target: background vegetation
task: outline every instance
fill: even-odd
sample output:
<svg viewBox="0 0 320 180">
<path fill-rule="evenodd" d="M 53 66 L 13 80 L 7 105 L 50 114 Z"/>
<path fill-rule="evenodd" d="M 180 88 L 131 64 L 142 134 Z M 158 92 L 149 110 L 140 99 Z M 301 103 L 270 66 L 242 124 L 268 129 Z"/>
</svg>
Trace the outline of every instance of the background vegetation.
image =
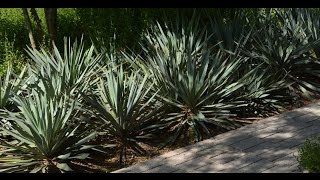
<svg viewBox="0 0 320 180">
<path fill-rule="evenodd" d="M 195 9 L 157 9 L 125 8 L 121 9 L 107 8 L 58 8 L 58 25 L 57 23 L 58 34 L 57 44 L 58 49 L 63 48 L 63 37 L 69 37 L 72 39 L 83 37 L 87 45 L 92 41 L 97 44 L 107 46 L 110 42 L 114 42 L 117 48 L 123 48 L 128 47 L 131 49 L 140 50 L 138 42 L 142 37 L 144 32 L 156 21 L 160 23 L 167 21 L 174 21 L 178 17 L 190 18 Z M 22 65 L 28 58 L 24 49 L 30 44 L 28 37 L 28 31 L 26 30 L 25 23 L 21 8 L 0 8 L 0 21 L 1 25 L 0 30 L 0 72 L 3 73 L 7 66 L 11 63 L 18 71 Z M 236 14 L 237 9 L 213 9 L 205 12 L 201 9 L 197 10 L 203 14 L 201 18 L 203 22 L 210 21 L 206 14 L 218 14 L 226 20 L 233 18 Z M 44 48 L 48 46 L 49 40 L 45 19 L 44 10 L 40 8 L 35 8 L 41 21 L 42 28 L 44 32 L 43 42 L 39 42 Z M 255 10 L 248 9 L 250 16 L 247 18 L 254 18 Z M 33 26 L 36 22 L 31 18 Z M 35 37 L 40 34 L 35 33 Z"/>
<path fill-rule="evenodd" d="M 41 28 L 45 30 L 42 38 L 37 37 L 41 33 L 34 33 L 39 48 L 29 47 L 28 31 L 25 25 L 22 9 L 0 9 L 0 20 L 2 24 L 0 31 L 0 52 L 1 60 L 0 73 L 0 172 L 55 172 L 84 171 L 84 167 L 91 167 L 111 157 L 116 159 L 120 168 L 126 165 L 129 155 L 148 155 L 148 147 L 161 148 L 171 145 L 189 144 L 239 127 L 255 119 L 270 116 L 291 108 L 301 106 L 304 102 L 319 98 L 320 86 L 320 38 L 319 9 L 313 9 L 161 9 L 58 9 L 57 38 L 55 42 L 56 46 L 51 47 L 52 33 L 47 33 L 46 26 L 47 12 L 36 8 L 41 22 Z M 37 22 L 30 18 L 35 27 Z M 104 166 L 100 171 L 106 171 Z"/>
<path fill-rule="evenodd" d="M 315 138 L 308 139 L 304 144 L 299 150 L 299 155 L 298 160 L 301 166 L 309 171 L 309 172 L 314 173 L 319 173 L 320 171 L 320 154 L 319 156 L 320 148 L 320 138 L 318 137 L 313 137 Z"/>
</svg>

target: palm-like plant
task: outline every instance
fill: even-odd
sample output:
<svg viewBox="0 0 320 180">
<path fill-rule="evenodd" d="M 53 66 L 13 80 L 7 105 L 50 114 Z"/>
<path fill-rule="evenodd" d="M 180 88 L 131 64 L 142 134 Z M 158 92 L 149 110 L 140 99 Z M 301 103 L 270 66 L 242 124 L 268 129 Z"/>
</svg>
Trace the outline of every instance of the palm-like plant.
<svg viewBox="0 0 320 180">
<path fill-rule="evenodd" d="M 289 9 L 287 14 L 292 14 L 291 11 L 294 11 L 295 19 L 299 24 L 302 24 L 303 30 L 305 34 L 305 36 L 309 37 L 308 41 L 315 41 L 319 39 L 320 31 L 320 25 L 319 16 L 320 12 L 318 8 L 296 8 L 294 9 Z M 317 43 L 313 49 L 315 55 L 318 59 L 320 56 L 320 45 L 318 44 Z"/>
<path fill-rule="evenodd" d="M 85 100 L 91 104 L 93 108 L 93 115 L 98 119 L 98 123 L 101 131 L 107 132 L 107 136 L 116 141 L 120 148 L 120 164 L 122 164 L 124 159 L 126 159 L 126 150 L 131 149 L 139 153 L 145 153 L 145 151 L 139 144 L 139 142 L 144 142 L 152 138 L 153 125 L 161 110 L 154 100 L 154 95 L 150 96 L 149 92 L 152 86 L 147 84 L 148 76 L 141 77 L 138 72 L 132 73 L 131 75 L 127 75 L 123 70 L 121 65 L 118 67 L 112 67 L 111 70 L 105 72 L 104 77 L 101 77 L 97 85 L 97 95 L 89 97 L 83 94 Z"/>
<path fill-rule="evenodd" d="M 61 79 L 57 82 L 56 86 L 57 95 L 66 91 L 75 92 L 75 94 L 79 94 L 76 92 L 80 92 L 86 91 L 97 73 L 101 67 L 99 66 L 99 62 L 101 59 L 101 55 L 94 55 L 94 48 L 93 44 L 88 50 L 84 50 L 84 45 L 82 39 L 79 45 L 76 40 L 72 46 L 70 40 L 65 39 L 64 49 L 64 53 L 62 55 L 59 51 L 55 46 L 53 54 L 47 53 L 43 48 L 41 51 L 33 50 L 29 48 L 27 52 L 30 56 L 34 62 L 31 67 L 36 75 L 35 78 L 39 74 L 50 79 Z"/>
<path fill-rule="evenodd" d="M 267 69 L 262 69 L 263 65 L 262 63 L 244 75 L 238 80 L 245 85 L 241 88 L 239 98 L 249 104 L 248 105 L 238 109 L 237 110 L 236 114 L 241 117 L 264 116 L 268 115 L 268 113 L 278 112 L 284 110 L 286 106 L 288 106 L 292 99 L 288 90 L 288 85 L 285 80 L 285 78 L 280 75 L 276 76 L 273 74 L 268 74 L 269 70 Z"/>
<path fill-rule="evenodd" d="M 42 78 L 41 77 L 40 82 L 46 86 L 45 90 L 38 87 L 31 89 L 28 97 L 16 95 L 13 98 L 14 103 L 16 104 L 20 112 L 11 112 L 3 109 L 0 117 L 10 122 L 11 126 L 8 128 L 2 128 L 1 132 L 11 136 L 10 140 L 0 140 L 0 172 L 63 172 L 72 170 L 69 166 L 71 161 L 77 159 L 86 159 L 89 154 L 85 152 L 94 147 L 89 141 L 95 138 L 96 132 L 92 131 L 90 127 L 82 123 L 78 116 L 79 112 L 76 99 L 71 99 L 69 95 L 65 94 L 59 96 L 47 90 L 54 88 L 50 81 Z"/>
<path fill-rule="evenodd" d="M 18 94 L 22 91 L 20 91 L 21 86 L 23 86 L 25 81 L 24 80 L 26 73 L 26 67 L 22 70 L 19 76 L 16 76 L 16 75 L 12 73 L 12 69 L 9 67 L 8 66 L 5 77 L 0 77 L 0 109 L 3 109 L 7 107 L 11 97 L 12 97 L 12 94 Z"/>
<path fill-rule="evenodd" d="M 315 46 L 319 45 L 320 41 L 316 40 L 312 41 L 304 32 L 301 23 L 292 23 L 296 20 L 291 16 L 287 15 L 281 19 L 286 19 L 281 23 L 277 23 L 280 21 L 275 21 L 270 12 L 263 20 L 261 24 L 261 28 L 254 37 L 253 49 L 248 50 L 247 54 L 251 57 L 261 62 L 266 64 L 266 68 L 269 70 L 269 74 L 279 75 L 286 78 L 285 79 L 290 88 L 295 91 L 299 91 L 304 97 L 309 97 L 320 92 L 320 84 L 316 80 L 319 76 L 320 63 L 313 58 L 312 54 L 312 50 Z M 275 11 L 280 14 L 283 13 L 290 13 L 287 11 L 282 12 Z"/>
<path fill-rule="evenodd" d="M 4 78 L 0 77 L 0 109 L 7 109 L 11 111 L 16 111 L 17 108 L 15 106 L 12 101 L 12 96 L 19 94 L 23 91 L 20 90 L 25 86 L 27 81 L 26 74 L 26 67 L 22 70 L 19 76 L 16 76 L 16 75 L 12 73 L 12 70 L 9 66 L 6 72 L 6 76 Z M 0 119 L 0 125 L 3 126 L 10 126 L 11 124 L 7 121 L 3 119 Z"/>
<path fill-rule="evenodd" d="M 250 25 L 254 25 L 256 23 L 249 21 L 255 18 L 248 19 L 249 16 L 253 16 L 258 13 L 258 9 L 252 10 L 248 9 L 242 10 L 244 9 L 231 9 L 235 12 L 233 16 L 227 19 L 222 14 L 220 9 L 216 10 L 217 9 L 210 9 L 205 11 L 208 17 L 209 23 L 208 30 L 214 34 L 210 39 L 210 43 L 212 40 L 212 44 L 218 44 L 218 49 L 225 49 L 232 52 L 236 51 L 237 47 L 236 42 L 240 42 L 240 41 L 244 35 L 248 34 L 249 30 L 251 29 Z"/>
<path fill-rule="evenodd" d="M 148 45 L 144 47 L 145 53 L 144 59 L 138 63 L 145 66 L 153 76 L 153 80 L 155 83 L 154 89 L 159 89 L 159 99 L 164 103 L 167 108 L 167 116 L 161 120 L 162 125 L 168 130 L 171 135 L 169 139 L 165 144 L 169 143 L 173 143 L 182 135 L 193 133 L 198 141 L 202 139 L 204 134 L 211 134 L 207 125 L 210 124 L 216 127 L 227 129 L 231 129 L 237 127 L 238 123 L 228 117 L 232 116 L 229 109 L 238 106 L 233 101 L 235 93 L 242 85 L 235 80 L 233 76 L 243 59 L 238 56 L 230 56 L 220 51 L 215 54 L 211 54 L 211 49 L 207 47 L 208 37 L 205 33 L 205 30 L 200 31 L 196 22 L 191 21 L 187 26 L 183 26 L 171 31 L 168 27 L 162 28 L 159 24 L 153 30 L 151 34 L 146 34 L 146 40 Z"/>
</svg>

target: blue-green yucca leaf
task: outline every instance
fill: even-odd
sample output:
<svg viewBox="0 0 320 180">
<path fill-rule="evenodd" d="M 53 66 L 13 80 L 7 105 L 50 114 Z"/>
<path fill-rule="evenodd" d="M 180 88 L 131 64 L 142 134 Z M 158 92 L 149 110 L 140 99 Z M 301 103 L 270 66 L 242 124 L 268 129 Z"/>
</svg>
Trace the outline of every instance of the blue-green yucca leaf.
<svg viewBox="0 0 320 180">
<path fill-rule="evenodd" d="M 39 74 L 46 78 L 53 80 L 56 93 L 59 94 L 65 91 L 75 92 L 78 91 L 86 91 L 87 88 L 92 85 L 92 80 L 94 80 L 101 68 L 100 61 L 102 57 L 102 54 L 94 55 L 94 48 L 93 44 L 89 49 L 84 49 L 84 45 L 82 41 L 79 44 L 76 40 L 72 46 L 70 40 L 65 39 L 64 52 L 60 53 L 58 49 L 55 46 L 52 54 L 46 52 L 45 50 L 41 49 L 41 51 L 33 50 L 29 48 L 27 52 L 34 62 L 32 63 L 31 67 L 36 75 L 36 78 L 38 74 Z"/>
<path fill-rule="evenodd" d="M 241 94 L 239 94 L 239 100 L 246 101 L 248 106 L 243 106 L 243 108 L 238 109 L 239 116 L 247 115 L 252 116 L 264 116 L 271 112 L 280 111 L 285 109 L 284 107 L 290 103 L 293 100 L 288 93 L 289 87 L 292 84 L 288 84 L 285 80 L 285 77 L 279 74 L 269 74 L 269 69 L 263 69 L 264 65 L 265 64 L 261 64 L 245 74 L 243 76 L 239 81 L 245 85 L 241 89 Z"/>
<path fill-rule="evenodd" d="M 10 67 L 8 67 L 5 78 L 1 77 L 0 78 L 0 109 L 6 109 L 11 111 L 15 111 L 18 109 L 15 105 L 12 100 L 12 97 L 15 95 L 21 94 L 24 88 L 27 84 L 28 80 L 26 71 L 27 69 L 28 68 L 24 67 L 19 75 L 15 75 Z M 3 127 L 11 126 L 11 123 L 4 119 L 0 119 L 0 126 Z M 4 134 L 2 134 L 3 137 L 7 136 Z M 0 113 L 4 113 L 5 112 L 0 112 Z"/>
<path fill-rule="evenodd" d="M 261 18 L 260 30 L 259 28 L 253 38 L 254 39 L 253 48 L 248 50 L 247 54 L 254 59 L 265 63 L 265 67 L 269 70 L 269 74 L 279 75 L 286 78 L 284 79 L 293 91 L 298 92 L 305 97 L 311 97 L 320 92 L 320 85 L 315 80 L 318 76 L 318 70 L 320 67 L 317 59 L 314 55 L 315 49 L 319 46 L 320 42 L 319 39 L 311 38 L 316 36 L 307 30 L 308 23 L 306 23 L 306 19 L 308 19 L 308 12 L 301 11 L 301 14 L 296 13 L 297 9 L 287 9 L 279 10 L 275 9 L 276 14 L 273 18 L 269 13 L 269 17 Z M 307 20 L 310 24 L 311 19 Z M 279 21 L 282 23 L 277 23 Z"/>
<path fill-rule="evenodd" d="M 209 32 L 213 32 L 213 34 L 209 42 L 213 44 L 217 44 L 218 48 L 233 52 L 237 52 L 237 43 L 240 42 L 244 35 L 248 33 L 249 32 L 251 28 L 252 22 L 249 22 L 248 18 L 247 18 L 249 11 L 245 10 L 237 10 L 235 11 L 236 15 L 233 17 L 227 20 L 223 16 L 220 11 L 217 11 L 214 16 L 210 11 L 211 10 L 205 10 L 206 12 L 207 17 L 209 21 L 209 25 L 208 28 Z M 241 44 L 246 46 L 246 43 Z"/>
<path fill-rule="evenodd" d="M 0 108 L 2 109 L 7 107 L 10 103 L 11 97 L 15 94 L 20 94 L 22 86 L 24 86 L 26 82 L 26 67 L 24 67 L 19 75 L 15 75 L 10 67 L 8 67 L 5 77 L 0 77 Z"/>
<path fill-rule="evenodd" d="M 165 128 L 172 134 L 172 138 L 169 138 L 168 142 L 173 142 L 186 132 L 194 132 L 197 140 L 202 139 L 203 135 L 209 132 L 207 125 L 212 124 L 218 125 L 220 123 L 214 123 L 215 117 L 238 124 L 230 118 L 229 108 L 217 114 L 213 113 L 220 109 L 210 105 L 217 103 L 229 104 L 233 107 L 232 103 L 235 93 L 243 86 L 234 79 L 234 74 L 239 67 L 242 58 L 237 55 L 231 56 L 222 51 L 213 54 L 210 47 L 208 47 L 208 40 L 211 35 L 200 29 L 195 22 L 190 22 L 187 27 L 182 26 L 176 29 L 165 26 L 158 25 L 153 28 L 152 33 L 146 34 L 146 44 L 143 48 L 145 53 L 143 58 L 136 59 L 138 62 L 131 62 L 146 67 L 143 69 L 149 69 L 154 83 L 154 91 L 159 90 L 157 97 L 167 108 L 167 115 L 162 118 L 161 122 Z M 230 123 L 230 127 L 235 127 L 237 126 Z M 228 58 L 233 59 L 229 61 Z"/>
<path fill-rule="evenodd" d="M 119 144 L 121 149 L 120 156 L 120 163 L 122 163 L 122 158 L 126 153 L 124 149 L 130 148 L 140 153 L 144 152 L 142 148 L 140 147 L 139 142 L 144 142 L 151 139 L 152 135 L 150 132 L 153 129 L 148 127 L 154 124 L 155 118 L 162 108 L 156 108 L 154 99 L 155 95 L 149 96 L 150 90 L 152 86 L 147 87 L 148 76 L 141 77 L 139 71 L 129 74 L 123 70 L 122 65 L 116 67 L 112 67 L 116 64 L 110 64 L 112 70 L 108 71 L 106 70 L 104 74 L 97 83 L 97 92 L 91 96 L 88 96 L 82 93 L 83 98 L 89 103 L 91 104 L 93 111 L 87 111 L 98 119 L 97 123 L 102 125 L 99 129 L 107 132 L 107 136 L 114 138 Z"/>
<path fill-rule="evenodd" d="M 69 171 L 70 169 L 66 163 L 70 163 L 71 159 L 78 158 L 85 158 L 84 151 L 80 149 L 86 145 L 90 145 L 92 140 L 96 137 L 96 133 L 90 126 L 80 127 L 82 122 L 77 115 L 79 110 L 77 99 L 73 99 L 70 94 L 64 94 L 58 95 L 50 92 L 48 88 L 52 88 L 48 79 L 40 78 L 39 80 L 43 86 L 31 89 L 27 96 L 23 95 L 14 95 L 13 100 L 20 111 L 16 112 L 11 112 L 7 110 L 2 110 L 1 118 L 11 122 L 12 126 L 8 128 L 1 128 L 1 132 L 4 132 L 12 137 L 15 141 L 2 140 L 0 143 L 2 148 L 0 151 L 0 160 L 1 166 L 7 167 L 4 172 L 49 172 L 53 169 L 60 169 L 60 171 Z"/>
</svg>

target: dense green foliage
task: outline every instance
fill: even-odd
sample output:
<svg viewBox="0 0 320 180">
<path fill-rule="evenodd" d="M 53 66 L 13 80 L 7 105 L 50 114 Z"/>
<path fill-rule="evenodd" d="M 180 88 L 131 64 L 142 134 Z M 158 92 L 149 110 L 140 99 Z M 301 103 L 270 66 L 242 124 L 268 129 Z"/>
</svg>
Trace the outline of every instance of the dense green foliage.
<svg viewBox="0 0 320 180">
<path fill-rule="evenodd" d="M 59 50 L 63 49 L 64 37 L 79 38 L 84 36 L 84 42 L 89 42 L 93 41 L 96 45 L 104 46 L 114 41 L 117 48 L 123 49 L 127 47 L 140 51 L 138 42 L 142 38 L 143 34 L 150 26 L 153 22 L 158 21 L 162 23 L 165 21 L 173 21 L 178 17 L 191 17 L 195 9 L 152 9 L 130 8 L 114 9 L 116 8 L 58 8 L 58 32 L 57 47 Z M 0 8 L 0 73 L 4 73 L 6 68 L 10 63 L 15 69 L 15 71 L 19 71 L 28 58 L 24 50 L 30 44 L 21 8 L 7 8 L 9 9 Z M 40 35 L 35 31 L 36 23 L 30 14 L 30 16 L 33 26 L 34 34 L 37 40 L 42 39 L 42 41 L 37 43 L 45 49 L 49 44 L 43 8 L 35 8 L 40 18 L 44 37 L 37 37 Z M 202 15 L 202 22 L 209 22 L 208 15 L 213 16 L 219 15 L 230 19 L 236 15 L 237 9 L 223 9 L 203 10 L 199 9 Z M 252 19 L 255 10 L 248 9 L 248 17 Z"/>
<path fill-rule="evenodd" d="M 148 76 L 140 77 L 138 73 L 132 73 L 129 77 L 123 70 L 122 66 L 118 67 L 114 68 L 110 72 L 106 70 L 97 83 L 97 98 L 94 94 L 90 97 L 83 94 L 85 98 L 92 106 L 93 110 L 92 115 L 98 118 L 97 124 L 99 124 L 102 131 L 107 132 L 111 140 L 117 142 L 120 146 L 120 163 L 122 163 L 126 156 L 126 149 L 132 149 L 141 154 L 145 153 L 145 151 L 137 142 L 145 142 L 151 138 L 155 138 L 152 134 L 152 130 L 151 126 L 157 123 L 157 115 L 161 113 L 161 107 L 157 106 L 154 97 L 156 95 L 149 96 L 149 92 L 152 87 L 147 82 Z"/>
<path fill-rule="evenodd" d="M 245 60 L 240 57 L 232 57 L 231 61 L 229 55 L 222 52 L 212 53 L 207 43 L 208 39 L 205 35 L 205 30 L 198 27 L 199 20 L 194 17 L 187 23 L 181 21 L 182 27 L 175 29 L 173 25 L 168 28 L 164 29 L 158 24 L 146 37 L 148 44 L 145 48 L 146 57 L 144 60 L 146 63 L 146 67 L 154 77 L 155 85 L 154 91 L 159 90 L 158 94 L 162 102 L 166 104 L 168 115 L 162 121 L 164 126 L 175 134 L 168 140 L 173 142 L 184 133 L 187 137 L 190 128 L 192 133 L 198 141 L 202 139 L 202 133 L 210 134 L 207 125 L 208 123 L 219 127 L 230 129 L 235 127 L 235 122 L 228 118 L 231 115 L 229 109 L 237 104 L 234 102 L 235 92 L 243 86 L 232 77 L 237 70 L 241 61 Z"/>
<path fill-rule="evenodd" d="M 5 80 L 7 83 L 3 84 L 1 91 L 1 97 L 2 107 L 0 115 L 1 121 L 1 136 L 7 136 L 4 140 L 0 139 L 0 154 L 1 172 L 22 172 L 26 171 L 37 172 L 46 172 L 69 171 L 73 170 L 68 166 L 73 159 L 85 159 L 90 155 L 85 151 L 92 150 L 95 146 L 88 142 L 95 138 L 98 133 L 92 129 L 94 128 L 85 124 L 86 117 L 81 108 L 78 90 L 82 90 L 83 81 L 90 79 L 88 71 L 79 68 L 83 76 L 73 78 L 77 73 L 77 69 L 71 65 L 77 65 L 89 59 L 90 61 L 95 62 L 94 57 L 92 57 L 92 48 L 82 54 L 83 46 L 76 43 L 71 47 L 66 40 L 64 55 L 62 58 L 56 49 L 55 55 L 56 59 L 51 54 L 50 58 L 45 51 L 40 52 L 31 50 L 30 54 L 35 62 L 36 68 L 29 66 L 28 71 L 27 78 L 23 79 L 24 71 L 22 71 L 22 75 L 11 81 L 9 69 Z M 14 112 L 12 108 L 3 108 L 6 104 L 9 98 L 18 107 Z M 58 63 L 67 63 L 60 67 Z M 92 63 L 86 69 L 94 67 Z M 72 70 L 68 69 L 70 63 Z M 16 155 L 11 158 L 7 156 Z M 53 63 L 57 61 L 57 65 Z"/>
<path fill-rule="evenodd" d="M 58 14 L 58 44 L 51 51 L 47 46 L 47 33 L 38 51 L 25 47 L 28 42 L 26 31 L 21 31 L 15 28 L 24 26 L 19 9 L 1 10 L 1 21 L 8 24 L 1 32 L 3 57 L 0 98 L 0 172 L 64 172 L 78 169 L 77 165 L 91 161 L 97 151 L 119 155 L 120 166 L 126 161 L 128 153 L 144 154 L 147 150 L 146 144 L 159 147 L 172 144 L 191 143 L 239 127 L 257 117 L 264 117 L 281 112 L 306 100 L 319 97 L 320 87 L 320 71 L 319 52 L 320 42 L 318 38 L 319 14 L 317 9 L 163 9 L 59 9 Z M 43 24 L 43 12 L 38 9 Z M 21 69 L 20 76 L 12 73 Z M 69 40 L 61 38 L 69 35 Z M 80 42 L 71 40 L 82 38 Z M 106 147 L 115 147 L 111 150 Z"/>
<path fill-rule="evenodd" d="M 320 171 L 320 137 L 316 137 L 318 138 L 309 139 L 304 143 L 303 148 L 302 146 L 299 150 L 299 155 L 298 160 L 301 166 L 306 169 L 310 172 L 315 173 L 319 173 Z"/>
</svg>

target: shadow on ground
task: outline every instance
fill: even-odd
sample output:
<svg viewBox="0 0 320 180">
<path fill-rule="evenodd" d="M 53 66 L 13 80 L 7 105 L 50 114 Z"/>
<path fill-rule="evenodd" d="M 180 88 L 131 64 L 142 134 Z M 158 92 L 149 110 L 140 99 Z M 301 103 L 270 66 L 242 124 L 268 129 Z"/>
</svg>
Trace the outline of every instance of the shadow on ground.
<svg viewBox="0 0 320 180">
<path fill-rule="evenodd" d="M 245 126 L 235 130 L 227 132 L 201 142 L 182 148 L 170 152 L 127 168 L 121 169 L 114 172 L 126 172 L 137 173 L 141 172 L 152 173 L 205 173 L 216 172 L 239 173 L 277 172 L 301 172 L 296 156 L 299 148 L 307 138 L 320 134 L 320 108 L 319 103 L 317 103 L 272 117 L 265 119 L 253 124 Z"/>
</svg>

